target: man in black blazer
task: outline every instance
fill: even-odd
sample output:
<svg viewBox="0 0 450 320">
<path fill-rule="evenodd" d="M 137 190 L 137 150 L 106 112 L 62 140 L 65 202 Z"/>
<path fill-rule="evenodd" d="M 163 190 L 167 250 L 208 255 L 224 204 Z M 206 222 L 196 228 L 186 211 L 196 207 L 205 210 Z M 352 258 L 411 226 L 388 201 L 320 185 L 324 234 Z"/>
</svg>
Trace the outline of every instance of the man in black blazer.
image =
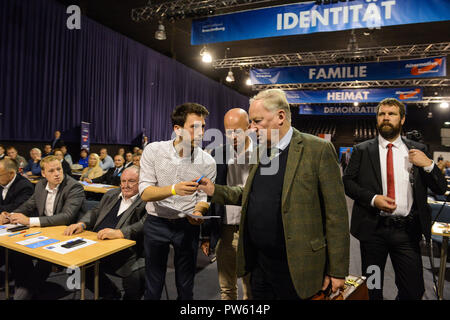
<svg viewBox="0 0 450 320">
<path fill-rule="evenodd" d="M 78 219 L 79 213 L 84 215 L 85 209 L 84 205 L 85 197 L 84 190 L 81 184 L 72 178 L 64 175 L 60 160 L 55 156 L 49 156 L 41 160 L 42 175 L 45 179 L 41 180 L 36 184 L 34 194 L 23 204 L 8 215 L 10 222 L 15 224 L 19 223 L 24 225 L 42 227 L 64 225 L 68 225 Z M 45 261 L 39 260 L 36 266 L 33 266 L 32 257 L 21 254 L 11 254 L 11 269 L 16 280 L 16 285 L 14 299 L 30 299 L 37 290 L 47 278 L 51 271 L 51 264 Z"/>
<path fill-rule="evenodd" d="M 121 188 L 110 190 L 103 196 L 99 205 L 85 214 L 77 224 L 70 225 L 64 232 L 65 235 L 71 235 L 75 233 L 80 233 L 87 229 L 98 232 L 98 239 L 102 240 L 122 238 L 136 240 L 136 245 L 128 249 L 102 260 L 100 267 L 100 296 L 105 297 L 117 297 L 118 289 L 105 274 L 106 273 L 118 276 L 122 278 L 123 286 L 125 291 L 124 300 L 130 299 L 139 300 L 143 296 L 145 279 L 145 260 L 143 252 L 143 227 L 146 217 L 145 202 L 142 201 L 138 194 L 139 167 L 133 166 L 123 171 L 121 178 Z M 87 284 L 94 283 L 88 279 Z"/>
<path fill-rule="evenodd" d="M 52 150 L 57 149 L 55 148 L 60 148 L 64 145 L 65 145 L 64 141 L 61 138 L 61 132 L 57 130 L 54 134 L 54 138 L 51 143 L 51 146 Z"/>
<path fill-rule="evenodd" d="M 124 170 L 124 163 L 125 161 L 122 155 L 116 155 L 114 158 L 114 163 L 115 167 L 113 168 L 108 169 L 106 173 L 99 177 L 91 180 L 87 179 L 85 180 L 92 183 L 97 183 L 120 186 L 120 179 L 121 175 Z"/>
<path fill-rule="evenodd" d="M 395 99 L 385 99 L 377 106 L 377 128 L 380 135 L 376 138 L 356 145 L 343 177 L 346 194 L 354 200 L 351 223 L 351 232 L 360 242 L 362 265 L 362 273 L 369 278 L 378 267 L 380 271 L 379 288 L 369 288 L 370 299 L 383 299 L 382 291 L 386 259 L 389 253 L 395 272 L 396 284 L 398 288 L 398 299 L 402 300 L 421 299 L 424 292 L 424 285 L 421 254 L 419 243 L 423 234 L 428 241 L 431 235 L 431 210 L 427 203 L 427 187 L 439 194 L 444 194 L 447 186 L 446 181 L 439 169 L 427 154 L 427 149 L 425 145 L 401 137 L 400 133 L 405 120 L 405 106 Z"/>
<path fill-rule="evenodd" d="M 15 162 L 9 159 L 0 160 L 0 213 L 3 213 L 0 218 L 0 224 L 4 224 L 10 222 L 6 217 L 6 212 L 11 212 L 21 205 L 31 197 L 34 191 L 34 187 L 29 180 L 16 173 L 17 169 Z"/>
</svg>

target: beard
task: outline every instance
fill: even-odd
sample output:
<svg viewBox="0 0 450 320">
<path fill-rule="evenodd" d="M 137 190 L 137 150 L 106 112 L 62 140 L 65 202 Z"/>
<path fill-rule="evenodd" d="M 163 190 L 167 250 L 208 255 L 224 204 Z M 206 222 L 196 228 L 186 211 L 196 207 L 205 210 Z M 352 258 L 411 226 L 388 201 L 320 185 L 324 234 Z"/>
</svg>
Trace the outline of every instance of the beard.
<svg viewBox="0 0 450 320">
<path fill-rule="evenodd" d="M 377 125 L 377 128 L 379 133 L 384 139 L 389 140 L 394 138 L 398 136 L 401 131 L 402 127 L 400 123 L 396 126 L 395 126 L 390 123 L 384 122 L 379 125 Z"/>
</svg>

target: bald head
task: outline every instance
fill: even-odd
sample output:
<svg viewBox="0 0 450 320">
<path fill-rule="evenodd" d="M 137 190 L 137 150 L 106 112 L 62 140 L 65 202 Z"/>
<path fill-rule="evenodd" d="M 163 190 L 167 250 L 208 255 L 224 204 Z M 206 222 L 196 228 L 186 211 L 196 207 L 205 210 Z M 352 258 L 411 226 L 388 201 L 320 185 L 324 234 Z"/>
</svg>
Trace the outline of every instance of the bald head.
<svg viewBox="0 0 450 320">
<path fill-rule="evenodd" d="M 226 130 L 230 129 L 235 130 L 239 129 L 244 130 L 244 131 L 248 129 L 249 123 L 249 118 L 247 113 L 244 109 L 238 108 L 234 108 L 232 109 L 231 109 L 225 114 L 224 119 L 224 125 Z"/>
<path fill-rule="evenodd" d="M 233 108 L 226 113 L 224 117 L 224 124 L 226 135 L 228 142 L 233 145 L 236 150 L 239 148 L 243 150 L 244 145 L 246 140 L 246 131 L 249 127 L 249 119 L 248 115 L 246 111 L 240 108 Z"/>
</svg>

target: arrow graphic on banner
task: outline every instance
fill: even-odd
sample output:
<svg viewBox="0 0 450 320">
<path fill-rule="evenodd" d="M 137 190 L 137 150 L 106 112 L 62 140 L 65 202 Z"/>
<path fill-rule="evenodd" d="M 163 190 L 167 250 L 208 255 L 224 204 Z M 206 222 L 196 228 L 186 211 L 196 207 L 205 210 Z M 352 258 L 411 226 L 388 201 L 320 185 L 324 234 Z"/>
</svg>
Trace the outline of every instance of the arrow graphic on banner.
<svg viewBox="0 0 450 320">
<path fill-rule="evenodd" d="M 436 58 L 438 59 L 434 59 L 434 61 L 435 63 L 429 65 L 421 68 L 415 67 L 414 66 L 411 70 L 411 74 L 414 75 L 419 75 L 423 73 L 425 73 L 433 69 L 439 65 L 440 67 L 442 64 L 442 58 Z"/>
<path fill-rule="evenodd" d="M 420 94 L 421 89 L 415 89 L 414 92 L 407 94 L 400 94 L 399 97 L 400 100 L 405 100 L 413 97 L 418 94 Z"/>
</svg>

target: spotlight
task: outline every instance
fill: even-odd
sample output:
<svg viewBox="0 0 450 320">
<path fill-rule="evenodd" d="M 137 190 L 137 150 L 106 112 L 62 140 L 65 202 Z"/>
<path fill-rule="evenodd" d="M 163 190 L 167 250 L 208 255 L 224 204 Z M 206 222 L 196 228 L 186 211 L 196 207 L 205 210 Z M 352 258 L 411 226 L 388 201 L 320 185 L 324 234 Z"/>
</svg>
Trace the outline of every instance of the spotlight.
<svg viewBox="0 0 450 320">
<path fill-rule="evenodd" d="M 440 104 L 440 108 L 445 109 L 446 109 L 450 106 L 449 105 L 447 102 L 443 102 Z"/>
<path fill-rule="evenodd" d="M 230 69 L 226 78 L 226 81 L 229 82 L 233 82 L 235 81 L 233 73 L 231 70 L 232 69 Z"/>
<path fill-rule="evenodd" d="M 246 85 L 249 86 L 253 85 L 252 84 L 251 78 L 249 76 L 246 81 Z"/>
<path fill-rule="evenodd" d="M 353 104 L 355 107 L 359 105 L 359 102 L 354 102 Z"/>
<path fill-rule="evenodd" d="M 212 61 L 212 57 L 210 53 L 209 52 L 206 47 L 203 47 L 200 53 L 200 56 L 202 56 L 202 61 L 205 63 L 211 63 Z"/>
<path fill-rule="evenodd" d="M 166 40 L 166 34 L 164 25 L 160 22 L 159 23 L 158 29 L 155 33 L 155 39 L 160 40 Z"/>
</svg>

